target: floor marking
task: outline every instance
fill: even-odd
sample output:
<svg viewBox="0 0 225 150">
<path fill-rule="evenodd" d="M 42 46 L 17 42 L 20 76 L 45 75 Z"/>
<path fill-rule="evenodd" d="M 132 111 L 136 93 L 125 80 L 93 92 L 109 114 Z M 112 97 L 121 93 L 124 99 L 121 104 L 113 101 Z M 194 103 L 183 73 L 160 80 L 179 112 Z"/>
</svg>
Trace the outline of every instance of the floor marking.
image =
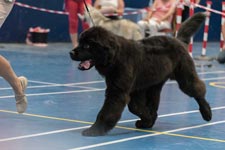
<svg viewBox="0 0 225 150">
<path fill-rule="evenodd" d="M 30 94 L 26 94 L 27 97 L 32 96 L 41 96 L 52 95 L 67 94 L 76 93 L 91 92 L 103 91 L 106 89 L 104 88 L 105 89 L 100 89 L 86 90 L 78 90 L 70 91 L 56 92 L 41 93 Z M 13 98 L 16 96 L 12 95 L 8 95 L 10 96 L 0 96 L 0 99 L 9 98 Z"/>
<path fill-rule="evenodd" d="M 90 87 L 84 86 L 80 86 L 83 84 L 81 83 L 82 84 L 78 83 L 74 83 L 62 84 L 50 83 L 48 84 L 44 83 L 47 85 L 40 85 L 32 86 L 28 86 L 27 89 L 37 88 L 41 88 L 56 87 L 76 87 L 80 88 L 95 89 L 99 89 L 97 88 Z M 7 88 L 0 88 L 0 90 L 10 90 L 13 88 L 9 87 L 5 87 Z"/>
<path fill-rule="evenodd" d="M 70 86 L 62 84 L 56 84 L 54 85 L 47 85 L 33 86 L 28 86 L 27 89 L 43 88 L 56 87 L 73 87 L 77 88 L 86 89 L 95 90 L 100 88 L 96 88 L 84 86 L 75 86 L 77 85 L 71 86 L 73 85 Z M 6 87 L 8 88 L 0 88 L 0 90 L 12 90 L 12 88 L 10 87 Z"/>
<path fill-rule="evenodd" d="M 225 88 L 225 82 L 210 82 L 209 85 L 214 87 L 221 88 Z"/>
<path fill-rule="evenodd" d="M 104 80 L 100 80 L 98 81 L 94 81 L 84 82 L 70 83 L 64 85 L 84 85 L 89 84 L 102 83 L 104 82 Z M 37 83 L 42 84 L 55 84 L 53 83 L 47 82 L 43 82 L 39 81 L 29 80 L 29 82 Z"/>
<path fill-rule="evenodd" d="M 62 118 L 47 116 L 35 114 L 31 114 L 27 113 L 19 114 L 18 113 L 14 111 L 4 110 L 0 110 L 0 112 L 8 113 L 22 115 L 26 116 L 35 117 L 47 119 L 57 120 L 61 121 L 72 122 L 85 124 L 89 124 L 90 125 L 94 123 L 91 122 L 83 121 L 71 119 Z"/>
<path fill-rule="evenodd" d="M 215 139 L 201 137 L 193 136 L 183 135 L 179 134 L 175 134 L 172 132 L 187 131 L 185 130 L 195 129 L 208 126 L 212 126 L 213 125 L 225 123 L 225 120 L 221 121 L 219 121 L 205 124 L 194 126 L 182 128 L 176 129 L 174 130 L 170 130 L 162 132 L 154 131 L 144 130 L 142 131 L 149 132 L 153 133 L 154 134 L 150 134 L 144 135 L 131 137 L 129 138 L 125 138 L 108 142 L 104 142 L 102 143 L 96 144 L 80 147 L 69 149 L 70 150 L 80 150 L 92 148 L 96 148 L 97 147 L 109 145 L 124 142 L 145 138 L 160 135 L 164 135 L 180 137 L 187 138 L 202 140 L 210 141 L 215 142 L 220 142 L 225 143 L 225 140 Z M 128 129 L 134 129 L 132 128 L 127 128 Z M 127 127 L 123 128 L 125 129 L 125 128 Z"/>
<path fill-rule="evenodd" d="M 218 77 L 214 78 L 209 78 L 201 79 L 205 81 L 218 80 L 225 79 L 225 77 Z"/>
<path fill-rule="evenodd" d="M 97 89 L 93 88 L 95 89 L 83 90 L 68 91 L 56 92 L 41 93 L 31 94 L 26 94 L 26 96 L 38 96 L 53 95 L 65 94 L 78 93 L 89 92 L 104 91 L 105 89 L 106 88 L 99 89 L 95 88 Z M 218 77 L 216 78 L 210 78 L 204 79 L 205 81 L 214 80 L 225 79 L 225 77 Z M 0 99 L 7 98 L 14 98 L 14 95 L 11 95 L 7 96 L 0 96 Z M 178 82 L 175 81 L 170 81 L 165 84 L 173 84 Z"/>
<path fill-rule="evenodd" d="M 83 82 L 72 83 L 60 84 L 47 82 L 37 81 L 29 80 L 29 82 L 37 83 L 42 84 L 46 84 L 46 85 L 30 86 L 26 87 L 29 88 L 39 88 L 54 87 L 62 86 L 71 87 L 87 88 L 88 88 L 92 89 L 93 87 L 78 86 L 81 85 L 92 84 L 99 83 L 103 83 L 106 81 L 102 80 L 97 81 Z M 225 77 L 218 77 L 214 78 L 209 78 L 201 79 L 206 81 L 213 80 L 225 79 Z M 168 81 L 166 84 L 178 83 L 176 81 Z M 10 87 L 6 87 L 8 88 L 0 88 L 0 90 L 4 90 L 13 89 Z M 202 74 L 211 74 L 214 72 L 202 72 L 204 73 L 199 73 Z M 225 71 L 217 71 L 217 73 L 225 73 Z M 98 88 L 93 88 L 94 89 L 93 90 L 97 89 Z"/>
<path fill-rule="evenodd" d="M 91 126 L 84 126 L 82 127 L 73 128 L 65 129 L 57 130 L 53 131 L 45 132 L 34 134 L 21 136 L 9 138 L 0 139 L 0 142 L 2 142 L 16 140 L 28 138 L 41 136 L 53 134 L 65 132 L 78 130 L 83 129 L 90 127 Z"/>
<path fill-rule="evenodd" d="M 200 111 L 198 110 L 194 110 L 190 111 L 187 111 L 175 113 L 172 113 L 163 115 L 159 115 L 158 118 L 160 118 L 172 116 L 184 115 L 185 114 L 197 113 Z M 125 123 L 137 121 L 139 119 L 133 119 L 129 120 L 120 121 L 117 123 Z M 225 109 L 225 106 L 220 106 L 222 107 L 216 107 L 210 109 L 212 110 L 218 110 Z"/>
<path fill-rule="evenodd" d="M 0 112 L 7 113 L 22 115 L 26 116 L 35 117 L 47 119 L 57 120 L 71 122 L 86 124 L 90 124 L 89 125 L 93 124 L 93 122 L 83 121 L 71 119 L 62 118 L 49 116 L 34 114 L 27 113 L 19 114 L 18 113 L 18 112 L 6 110 L 0 110 Z M 157 116 L 160 118 L 174 116 L 184 115 L 186 114 L 197 113 L 200 111 L 198 110 L 193 110 L 191 111 L 181 112 L 166 114 Z M 137 120 L 138 119 L 133 119 L 129 120 L 120 121 L 117 123 L 124 123 L 133 122 Z M 222 107 L 218 107 L 210 108 L 213 110 L 218 110 L 225 109 L 225 106 L 220 106 Z"/>
<path fill-rule="evenodd" d="M 154 133 L 158 135 L 167 134 L 165 135 L 177 136 L 181 137 L 198 139 L 212 141 L 223 142 L 225 142 L 217 139 L 213 139 L 200 137 L 183 135 L 179 134 L 169 134 L 167 133 L 173 132 L 177 132 L 184 129 L 189 129 L 193 127 L 189 127 L 172 130 L 167 131 L 163 132 L 158 131 L 148 130 L 133 128 L 125 127 L 121 126 L 117 126 L 114 128 L 118 128 L 128 130 L 151 133 Z M 90 126 L 85 126 L 83 127 L 75 128 L 59 130 L 49 132 L 45 132 L 37 134 L 28 135 L 16 137 L 8 138 L 4 139 L 0 139 L 0 142 L 3 141 L 15 140 L 24 138 L 35 137 L 44 135 L 57 133 L 65 131 L 75 130 L 87 128 Z M 94 122 L 90 122 L 77 120 L 62 118 L 48 116 L 33 114 L 26 113 L 22 114 L 19 115 L 23 115 L 32 117 L 36 117 L 40 118 L 56 120 L 63 121 L 79 123 L 92 125 L 93 123 Z M 198 112 L 198 110 L 194 110 L 192 111 L 188 111 L 188 113 L 184 112 L 172 113 L 171 114 L 159 115 L 159 117 L 166 117 L 178 115 L 182 115 L 190 113 L 194 113 Z M 218 123 L 222 121 L 220 121 L 216 122 L 214 122 L 201 125 L 193 126 L 196 127 L 200 127 L 207 126 L 215 124 L 219 124 Z M 19 114 L 17 112 L 13 111 L 4 110 L 0 110 L 0 112 L 15 114 Z M 221 106 L 223 107 L 217 107 L 211 109 L 213 110 L 217 110 L 224 109 L 225 107 L 225 106 Z M 118 123 L 124 123 L 129 121 L 122 121 Z M 222 123 L 225 122 L 223 120 Z M 134 119 L 133 121 L 135 121 Z"/>
<path fill-rule="evenodd" d="M 217 74 L 222 73 L 220 74 L 225 73 L 225 71 L 219 70 L 218 71 L 206 72 L 199 72 L 197 73 L 202 75 L 205 74 Z"/>
</svg>

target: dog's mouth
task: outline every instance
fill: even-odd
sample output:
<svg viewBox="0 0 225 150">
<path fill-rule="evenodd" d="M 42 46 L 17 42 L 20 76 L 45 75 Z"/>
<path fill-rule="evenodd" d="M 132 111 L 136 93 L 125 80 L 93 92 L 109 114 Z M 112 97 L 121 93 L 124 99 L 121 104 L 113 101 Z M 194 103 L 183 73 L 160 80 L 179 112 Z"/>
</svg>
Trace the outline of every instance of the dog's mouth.
<svg viewBox="0 0 225 150">
<path fill-rule="evenodd" d="M 81 61 L 78 67 L 78 69 L 83 70 L 87 70 L 91 69 L 94 65 L 94 63 L 91 59 L 89 60 Z"/>
</svg>

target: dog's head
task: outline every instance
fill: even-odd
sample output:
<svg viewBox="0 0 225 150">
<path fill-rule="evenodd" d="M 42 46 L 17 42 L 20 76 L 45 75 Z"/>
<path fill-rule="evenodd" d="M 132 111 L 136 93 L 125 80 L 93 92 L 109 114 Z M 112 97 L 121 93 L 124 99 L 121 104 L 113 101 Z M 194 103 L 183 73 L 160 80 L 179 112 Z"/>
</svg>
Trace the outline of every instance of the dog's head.
<svg viewBox="0 0 225 150">
<path fill-rule="evenodd" d="M 70 56 L 72 60 L 79 61 L 81 61 L 78 68 L 81 70 L 87 70 L 93 67 L 94 65 L 97 66 L 105 67 L 112 64 L 113 62 L 114 57 L 119 46 L 118 38 L 119 37 L 114 34 L 101 27 L 93 27 L 81 33 L 79 40 L 79 45 L 70 52 Z"/>
</svg>

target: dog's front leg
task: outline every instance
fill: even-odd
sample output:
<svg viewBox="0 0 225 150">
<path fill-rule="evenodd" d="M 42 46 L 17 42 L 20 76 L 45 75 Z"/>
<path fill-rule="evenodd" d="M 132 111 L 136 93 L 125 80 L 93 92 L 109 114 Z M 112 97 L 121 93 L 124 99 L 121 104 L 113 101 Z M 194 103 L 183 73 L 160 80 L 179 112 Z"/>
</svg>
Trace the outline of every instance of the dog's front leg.
<svg viewBox="0 0 225 150">
<path fill-rule="evenodd" d="M 125 93 L 122 93 L 118 91 L 106 91 L 106 93 L 112 93 L 110 94 L 106 94 L 106 98 L 103 106 L 97 117 L 96 121 L 90 128 L 83 131 L 82 134 L 85 136 L 102 136 L 104 135 L 110 130 L 114 127 L 120 118 L 123 111 L 126 105 L 129 100 L 129 94 Z"/>
</svg>

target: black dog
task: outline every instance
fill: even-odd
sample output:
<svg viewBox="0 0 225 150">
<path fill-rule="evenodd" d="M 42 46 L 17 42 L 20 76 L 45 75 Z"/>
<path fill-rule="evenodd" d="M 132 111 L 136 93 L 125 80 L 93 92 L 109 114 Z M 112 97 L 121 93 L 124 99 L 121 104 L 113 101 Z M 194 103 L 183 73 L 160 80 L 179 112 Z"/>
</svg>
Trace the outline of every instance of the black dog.
<svg viewBox="0 0 225 150">
<path fill-rule="evenodd" d="M 93 27 L 83 32 L 79 39 L 79 46 L 70 52 L 71 58 L 76 61 L 82 61 L 80 65 L 80 69 L 89 69 L 94 65 L 100 74 L 105 77 L 106 84 L 105 101 L 103 106 L 97 117 L 96 122 L 88 129 L 81 133 L 86 136 L 96 136 L 105 135 L 108 131 L 114 127 L 120 118 L 125 106 L 128 104 L 129 111 L 141 118 L 136 123 L 136 128 L 151 128 L 154 124 L 157 117 L 157 112 L 160 100 L 161 89 L 166 81 L 171 78 L 177 81 L 181 90 L 190 97 L 194 97 L 198 104 L 203 120 L 210 121 L 212 116 L 210 107 L 205 98 L 206 89 L 204 84 L 199 78 L 196 72 L 194 63 L 188 52 L 187 47 L 191 37 L 198 29 L 204 21 L 207 16 L 203 13 L 198 13 L 183 23 L 176 38 L 165 36 L 157 36 L 148 38 L 138 41 L 128 40 L 122 37 L 116 35 L 100 27 Z M 86 65 L 82 65 L 83 61 L 87 61 Z"/>
</svg>

